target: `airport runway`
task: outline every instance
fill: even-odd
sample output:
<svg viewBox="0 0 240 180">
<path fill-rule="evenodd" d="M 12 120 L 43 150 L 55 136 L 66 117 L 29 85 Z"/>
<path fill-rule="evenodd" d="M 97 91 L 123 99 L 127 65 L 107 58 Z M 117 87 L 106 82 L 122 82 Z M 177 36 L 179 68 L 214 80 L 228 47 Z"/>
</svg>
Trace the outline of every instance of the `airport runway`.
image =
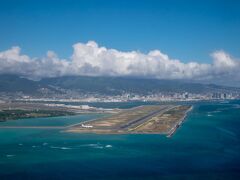
<svg viewBox="0 0 240 180">
<path fill-rule="evenodd" d="M 136 127 L 141 124 L 142 124 L 146 121 L 150 119 L 152 117 L 158 114 L 161 114 L 177 106 L 167 106 L 163 107 L 163 108 L 156 111 L 152 112 L 151 113 L 144 116 L 136 119 L 132 121 L 128 122 L 130 123 L 125 124 L 118 129 L 121 130 L 128 129 L 132 127 Z"/>
</svg>

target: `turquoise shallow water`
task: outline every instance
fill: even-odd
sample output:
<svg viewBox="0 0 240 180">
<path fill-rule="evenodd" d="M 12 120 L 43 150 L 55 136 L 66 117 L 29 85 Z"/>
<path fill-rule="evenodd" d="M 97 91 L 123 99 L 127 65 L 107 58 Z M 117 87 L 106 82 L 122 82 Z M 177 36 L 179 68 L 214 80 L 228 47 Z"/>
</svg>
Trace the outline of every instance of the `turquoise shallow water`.
<svg viewBox="0 0 240 180">
<path fill-rule="evenodd" d="M 0 127 L 3 126 L 67 126 L 73 124 L 79 123 L 79 122 L 88 120 L 101 117 L 106 116 L 105 114 L 82 114 L 84 115 L 68 116 L 59 117 L 43 118 L 35 118 L 23 119 L 0 122 Z"/>
<path fill-rule="evenodd" d="M 196 103 L 193 110 L 189 115 L 183 125 L 171 139 L 160 135 L 105 135 L 83 134 L 74 134 L 61 132 L 57 130 L 17 129 L 0 129 L 0 179 L 240 179 L 240 101 L 233 101 L 228 103 Z M 5 125 L 25 125 L 29 124 L 34 125 L 67 125 L 89 119 L 96 118 L 100 115 L 83 115 L 75 117 L 43 118 L 13 121 L 5 123 Z"/>
</svg>

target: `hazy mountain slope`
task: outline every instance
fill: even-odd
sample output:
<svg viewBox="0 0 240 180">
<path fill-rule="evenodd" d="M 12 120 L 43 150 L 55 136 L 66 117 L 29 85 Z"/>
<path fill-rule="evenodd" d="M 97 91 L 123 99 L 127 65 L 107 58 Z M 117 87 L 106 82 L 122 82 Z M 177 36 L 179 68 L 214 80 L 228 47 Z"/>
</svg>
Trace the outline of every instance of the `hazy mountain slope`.
<svg viewBox="0 0 240 180">
<path fill-rule="evenodd" d="M 139 93 L 144 94 L 158 92 L 184 92 L 199 93 L 221 91 L 232 91 L 239 90 L 239 88 L 235 88 L 215 85 L 211 84 L 207 84 L 193 83 L 176 80 L 168 80 L 146 79 L 135 78 L 117 77 L 90 77 L 78 76 L 76 77 L 67 77 L 49 78 L 41 80 L 41 84 L 45 86 L 50 84 L 59 87 L 66 89 L 77 90 L 84 92 L 94 92 L 106 94 L 117 94 L 126 92 Z"/>
<path fill-rule="evenodd" d="M 16 92 L 20 91 L 26 93 L 34 93 L 40 88 L 40 84 L 38 82 L 34 81 L 19 77 L 16 75 L 0 75 L 0 92 Z"/>
<path fill-rule="evenodd" d="M 85 93 L 95 93 L 112 95 L 121 94 L 127 92 L 131 93 L 146 94 L 158 92 L 181 92 L 200 93 L 211 92 L 240 91 L 240 88 L 235 88 L 215 85 L 211 84 L 207 84 L 193 83 L 175 80 L 167 80 L 145 79 L 134 78 L 116 77 L 96 77 L 74 76 L 64 77 L 50 78 L 46 78 L 39 81 L 34 81 L 19 77 L 15 75 L 0 75 L 0 92 L 18 92 L 20 91 L 27 94 L 36 94 L 40 93 L 42 89 L 46 89 L 56 93 L 62 93 L 66 90 L 68 90 Z M 60 88 L 64 91 L 59 91 Z"/>
</svg>

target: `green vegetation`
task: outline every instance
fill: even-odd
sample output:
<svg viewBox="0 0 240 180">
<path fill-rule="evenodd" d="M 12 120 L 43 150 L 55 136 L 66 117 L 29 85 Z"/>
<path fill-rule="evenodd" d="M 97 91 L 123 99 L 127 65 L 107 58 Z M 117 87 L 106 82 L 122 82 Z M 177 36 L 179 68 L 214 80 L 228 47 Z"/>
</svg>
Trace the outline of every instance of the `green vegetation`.
<svg viewBox="0 0 240 180">
<path fill-rule="evenodd" d="M 169 80 L 147 79 L 130 78 L 118 77 L 98 77 L 76 76 L 61 77 L 51 78 L 46 78 L 39 81 L 34 81 L 19 77 L 15 75 L 0 75 L 0 92 L 9 92 L 11 93 L 20 91 L 26 94 L 30 94 L 41 95 L 39 89 L 44 88 L 49 90 L 53 93 L 64 93 L 53 87 L 57 87 L 63 90 L 70 90 L 83 93 L 94 93 L 110 95 L 118 95 L 126 92 L 130 93 L 145 94 L 149 94 L 159 92 L 165 92 L 170 93 L 177 92 L 182 93 L 186 92 L 193 93 L 200 93 L 226 91 L 231 92 L 240 91 L 240 88 L 234 88 L 209 84 L 204 84 L 187 82 L 179 80 Z"/>
<path fill-rule="evenodd" d="M 28 118 L 43 117 L 63 116 L 70 115 L 75 115 L 75 113 L 71 112 L 64 111 L 46 110 L 24 110 L 17 109 L 13 110 L 4 110 L 0 111 L 0 121 L 13 120 L 24 118 Z"/>
</svg>

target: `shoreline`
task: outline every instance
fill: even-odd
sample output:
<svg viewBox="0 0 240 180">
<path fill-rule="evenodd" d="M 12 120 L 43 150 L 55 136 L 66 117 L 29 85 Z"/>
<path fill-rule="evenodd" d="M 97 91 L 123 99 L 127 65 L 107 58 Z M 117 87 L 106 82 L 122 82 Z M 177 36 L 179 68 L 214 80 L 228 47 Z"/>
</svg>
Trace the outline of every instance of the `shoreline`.
<svg viewBox="0 0 240 180">
<path fill-rule="evenodd" d="M 141 106 L 131 109 L 122 112 L 113 116 L 105 117 L 99 119 L 95 119 L 79 123 L 69 126 L 69 129 L 66 129 L 65 132 L 75 133 L 92 134 L 163 134 L 167 136 L 167 137 L 171 137 L 187 116 L 188 112 L 192 110 L 193 106 L 188 106 L 187 108 L 181 105 L 176 106 L 172 105 L 173 106 Z M 151 110 L 145 110 L 151 108 Z M 155 110 L 152 108 L 156 108 Z"/>
<path fill-rule="evenodd" d="M 173 136 L 176 131 L 182 124 L 186 118 L 189 112 L 193 109 L 193 105 L 185 109 L 183 113 L 177 116 L 180 116 L 178 120 L 176 119 L 175 123 L 170 130 L 164 132 L 163 127 L 156 124 L 150 128 L 148 125 L 155 122 L 155 120 L 150 120 L 150 118 L 156 118 L 160 113 L 160 118 L 165 117 L 164 113 L 170 111 L 175 108 L 177 108 L 180 106 L 164 107 L 160 107 L 163 109 L 150 112 L 147 112 L 151 114 L 147 114 L 139 116 L 137 115 L 135 120 L 128 117 L 128 113 L 132 114 L 131 113 L 137 110 L 139 113 L 146 108 L 152 107 L 150 106 L 141 106 L 132 108 L 122 111 L 115 115 L 112 115 L 106 112 L 106 116 L 85 121 L 65 126 L 58 126 L 54 127 L 44 126 L 4 126 L 0 127 L 1 128 L 13 129 L 17 128 L 36 129 L 36 128 L 43 129 L 61 129 L 61 132 L 73 133 L 94 134 L 151 134 L 157 134 L 166 135 L 167 138 Z M 120 119 L 117 121 L 121 124 L 115 124 L 114 126 L 108 125 L 102 128 L 98 127 L 98 123 L 110 123 L 113 122 L 106 119 L 117 118 L 119 115 L 127 117 L 125 124 L 120 123 L 122 120 Z M 143 129 L 135 128 L 137 130 L 132 130 L 132 122 L 134 126 L 139 127 L 144 124 Z M 169 121 L 165 118 L 165 122 Z M 83 125 L 88 126 L 90 127 L 84 127 Z M 55 117 L 54 115 L 50 117 Z"/>
<path fill-rule="evenodd" d="M 172 137 L 180 126 L 182 125 L 186 118 L 189 112 L 192 111 L 193 107 L 193 104 L 185 113 L 183 117 L 176 123 L 174 127 L 170 129 L 171 130 L 167 133 L 167 137 L 169 138 Z"/>
</svg>

